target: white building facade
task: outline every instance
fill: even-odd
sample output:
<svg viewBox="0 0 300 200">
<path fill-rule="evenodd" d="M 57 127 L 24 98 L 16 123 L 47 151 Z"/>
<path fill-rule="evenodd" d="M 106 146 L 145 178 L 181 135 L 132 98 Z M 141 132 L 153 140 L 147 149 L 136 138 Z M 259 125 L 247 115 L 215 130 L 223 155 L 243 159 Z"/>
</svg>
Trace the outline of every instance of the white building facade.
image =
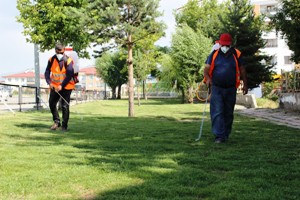
<svg viewBox="0 0 300 200">
<path fill-rule="evenodd" d="M 262 48 L 261 51 L 272 57 L 272 64 L 276 64 L 275 65 L 273 69 L 277 74 L 281 74 L 281 70 L 288 71 L 289 71 L 293 70 L 295 65 L 294 64 L 290 59 L 293 52 L 290 50 L 285 39 L 284 39 L 280 33 L 276 34 L 275 30 L 271 30 L 273 31 L 263 33 L 263 38 L 266 42 L 266 46 L 263 50 Z M 251 0 L 251 2 L 254 6 L 254 12 L 258 15 L 264 14 L 264 15 L 268 16 L 273 15 L 275 14 L 277 9 L 280 8 L 280 1 L 276 0 Z M 271 20 L 267 17 L 265 20 L 266 23 L 270 23 Z"/>
</svg>

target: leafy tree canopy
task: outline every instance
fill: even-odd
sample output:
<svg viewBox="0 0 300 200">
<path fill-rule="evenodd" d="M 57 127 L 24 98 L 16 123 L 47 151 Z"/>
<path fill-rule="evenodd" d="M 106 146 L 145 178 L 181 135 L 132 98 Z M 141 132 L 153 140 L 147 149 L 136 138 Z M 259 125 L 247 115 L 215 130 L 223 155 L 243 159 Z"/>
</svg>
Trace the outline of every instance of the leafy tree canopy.
<svg viewBox="0 0 300 200">
<path fill-rule="evenodd" d="M 31 0 L 17 0 L 17 7 L 20 12 L 20 16 L 17 17 L 17 21 L 22 23 L 24 27 L 24 35 L 29 36 L 27 39 L 28 42 L 39 44 L 41 51 L 48 50 L 54 48 L 56 42 L 60 41 L 67 45 L 71 45 L 79 54 L 80 56 L 85 57 L 89 57 L 87 52 L 85 50 L 89 45 L 89 39 L 88 34 L 84 27 L 81 27 L 80 22 L 80 18 L 74 13 L 79 13 L 83 11 L 87 4 L 87 0 L 61 0 L 57 1 L 41 0 L 35 0 L 34 2 Z"/>
<path fill-rule="evenodd" d="M 176 79 L 178 83 L 184 92 L 187 93 L 187 101 L 192 102 L 193 95 L 192 90 L 196 82 L 200 81 L 201 78 L 200 73 L 201 68 L 204 64 L 211 49 L 211 43 L 210 39 L 206 37 L 200 32 L 196 32 L 186 24 L 181 27 L 182 28 L 177 28 L 176 33 L 172 36 L 171 55 L 174 63 L 174 67 L 175 73 L 173 73 L 177 75 Z"/>
<path fill-rule="evenodd" d="M 222 27 L 221 21 L 219 19 L 220 17 L 225 15 L 227 11 L 226 3 L 219 4 L 217 0 L 205 0 L 201 1 L 197 0 L 189 0 L 187 4 L 178 11 L 175 16 L 177 24 L 180 25 L 185 23 L 195 30 L 201 30 L 204 35 L 213 39 L 214 40 L 218 39 L 221 27 Z"/>
<path fill-rule="evenodd" d="M 133 65 L 133 46 L 135 42 L 152 34 L 162 32 L 164 24 L 155 20 L 162 14 L 158 12 L 159 0 L 89 0 L 89 3 L 86 12 L 80 16 L 85 27 L 87 27 L 95 46 L 101 45 L 101 49 L 95 51 L 96 57 L 99 56 L 108 49 L 116 47 L 123 47 L 127 46 L 128 50 L 128 90 L 129 110 L 128 117 L 134 117 L 134 89 L 133 72 L 134 74 Z M 147 34 L 143 35 L 144 31 Z"/>
<path fill-rule="evenodd" d="M 136 42 L 134 54 L 134 64 L 135 66 L 134 71 L 135 77 L 138 81 L 142 81 L 145 80 L 152 70 L 156 69 L 157 62 L 157 58 L 158 58 L 160 53 L 157 48 L 154 44 L 162 35 L 162 33 L 157 33 L 159 34 L 154 34 L 146 36 L 146 37 L 141 40 L 137 40 Z M 145 30 L 144 33 L 143 35 L 145 35 Z"/>
<path fill-rule="evenodd" d="M 253 11 L 253 7 L 248 0 L 233 0 L 229 8 L 229 12 L 226 17 L 221 20 L 224 25 L 222 32 L 226 32 L 231 34 L 233 38 L 233 45 L 242 52 L 242 54 L 247 73 L 248 81 L 248 87 L 251 89 L 259 86 L 260 83 L 264 82 L 268 82 L 272 81 L 272 67 L 269 63 L 271 57 L 263 54 L 260 49 L 265 47 L 265 43 L 262 38 L 263 24 L 264 22 L 262 18 L 256 17 Z M 267 61 L 264 64 L 263 60 Z"/>
<path fill-rule="evenodd" d="M 126 64 L 126 60 L 124 56 L 122 56 L 120 52 L 106 52 L 102 55 L 103 56 L 96 59 L 96 65 L 97 73 L 112 89 L 113 94 L 113 98 L 116 98 L 116 87 L 120 86 L 128 81 L 128 77 Z"/>
<path fill-rule="evenodd" d="M 273 27 L 275 27 L 277 31 L 281 31 L 283 35 L 287 40 L 287 44 L 289 47 L 294 53 L 292 56 L 292 60 L 297 63 L 299 63 L 300 61 L 300 11 L 299 13 L 300 7 L 300 1 L 298 0 L 283 0 L 281 4 L 282 6 L 274 16 L 271 16 L 272 22 Z"/>
<path fill-rule="evenodd" d="M 114 0 L 116 1 L 108 0 L 90 0 L 86 12 L 81 14 L 82 23 L 87 27 L 96 46 L 97 45 L 102 45 L 101 49 L 95 51 L 96 57 L 101 55 L 105 50 L 120 46 L 124 46 L 128 45 L 128 36 L 132 36 L 132 44 L 153 34 L 162 33 L 164 26 L 164 24 L 155 20 L 163 14 L 157 11 L 159 5 L 157 0 Z"/>
</svg>

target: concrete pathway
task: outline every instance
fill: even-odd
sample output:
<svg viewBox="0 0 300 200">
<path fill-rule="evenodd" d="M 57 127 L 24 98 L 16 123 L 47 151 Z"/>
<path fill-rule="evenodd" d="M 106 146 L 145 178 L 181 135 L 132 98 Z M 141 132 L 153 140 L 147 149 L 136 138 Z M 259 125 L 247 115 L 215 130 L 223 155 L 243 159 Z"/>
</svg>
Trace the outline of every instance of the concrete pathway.
<svg viewBox="0 0 300 200">
<path fill-rule="evenodd" d="M 300 129 L 300 113 L 298 112 L 286 111 L 282 109 L 273 109 L 255 108 L 257 109 L 252 108 L 248 109 L 242 106 L 236 105 L 236 107 L 235 112 L 242 115 L 247 116 L 249 116 L 266 120 L 273 123 L 287 126 L 295 128 Z"/>
</svg>

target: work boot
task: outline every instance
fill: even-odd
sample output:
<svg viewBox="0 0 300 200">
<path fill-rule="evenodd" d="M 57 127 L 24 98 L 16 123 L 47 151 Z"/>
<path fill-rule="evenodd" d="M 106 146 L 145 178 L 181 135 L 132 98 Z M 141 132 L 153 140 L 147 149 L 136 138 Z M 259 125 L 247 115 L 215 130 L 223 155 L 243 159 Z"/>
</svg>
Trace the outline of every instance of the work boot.
<svg viewBox="0 0 300 200">
<path fill-rule="evenodd" d="M 226 141 L 224 138 L 216 137 L 214 142 L 219 144 L 220 143 L 225 143 Z"/>
<path fill-rule="evenodd" d="M 63 132 L 67 132 L 69 130 L 65 127 L 61 127 L 61 131 Z"/>
<path fill-rule="evenodd" d="M 60 124 L 55 122 L 54 123 L 51 127 L 50 129 L 52 130 L 56 130 L 59 126 L 60 128 Z"/>
</svg>

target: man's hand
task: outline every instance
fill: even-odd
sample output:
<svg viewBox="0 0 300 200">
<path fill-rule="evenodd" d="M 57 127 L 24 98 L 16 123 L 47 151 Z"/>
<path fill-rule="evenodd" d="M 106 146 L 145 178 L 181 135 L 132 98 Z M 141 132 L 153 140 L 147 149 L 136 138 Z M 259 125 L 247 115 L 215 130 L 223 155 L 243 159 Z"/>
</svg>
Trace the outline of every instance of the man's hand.
<svg viewBox="0 0 300 200">
<path fill-rule="evenodd" d="M 205 82 L 208 87 L 210 87 L 212 85 L 212 81 L 211 78 L 206 78 Z"/>
<path fill-rule="evenodd" d="M 210 76 L 209 75 L 210 65 L 208 64 L 206 64 L 204 70 L 204 75 L 205 79 L 204 79 L 207 86 L 210 87 L 211 87 L 212 83 L 212 80 Z"/>
<path fill-rule="evenodd" d="M 55 86 L 51 84 L 49 85 L 50 89 L 51 89 L 55 90 Z"/>
<path fill-rule="evenodd" d="M 60 84 L 56 89 L 57 93 L 58 92 L 62 90 L 62 86 Z"/>
</svg>

